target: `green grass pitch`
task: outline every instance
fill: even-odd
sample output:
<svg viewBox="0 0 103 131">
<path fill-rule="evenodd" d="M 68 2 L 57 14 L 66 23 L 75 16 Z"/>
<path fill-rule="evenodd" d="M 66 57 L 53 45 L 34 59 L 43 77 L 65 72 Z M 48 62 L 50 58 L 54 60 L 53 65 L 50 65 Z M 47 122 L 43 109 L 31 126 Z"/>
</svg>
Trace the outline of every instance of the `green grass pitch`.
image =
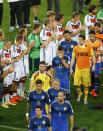
<svg viewBox="0 0 103 131">
<path fill-rule="evenodd" d="M 103 110 L 92 110 L 91 111 L 90 106 L 94 105 L 98 103 L 103 103 L 103 86 L 100 86 L 99 97 L 95 98 L 89 96 L 89 105 L 87 106 L 82 104 L 84 103 L 82 102 L 79 104 L 76 103 L 75 91 L 72 83 L 71 85 L 71 98 L 70 100 L 73 106 L 74 111 L 75 123 L 77 125 L 81 127 L 89 127 L 89 131 L 103 131 Z M 17 106 L 11 106 L 10 109 L 0 109 L 0 131 L 23 131 L 22 129 L 28 129 L 27 128 L 28 124 L 25 119 L 26 105 L 26 100 L 19 102 Z M 17 33 L 17 29 L 14 33 L 10 33 L 8 32 L 9 28 L 9 10 L 7 2 L 5 0 L 4 5 L 4 10 L 3 25 L 3 29 L 5 32 L 6 38 L 13 40 L 14 40 L 15 37 Z M 72 8 L 71 1 L 73 0 L 61 0 L 61 11 L 64 15 L 65 16 L 66 22 L 71 18 Z M 46 0 L 42 0 L 42 4 L 40 10 L 40 19 L 43 20 L 43 19 L 46 15 Z M 33 22 L 33 16 L 31 12 L 31 18 L 30 16 L 31 22 L 32 24 Z M 97 4 L 98 2 L 98 0 L 93 0 L 92 4 L 93 3 Z M 30 81 L 27 81 L 26 83 L 26 87 L 27 89 L 29 85 L 28 82 Z M 83 20 L 84 16 L 82 14 L 81 17 L 82 22 L 83 24 Z M 85 14 L 87 11 L 86 7 L 84 10 Z M 102 79 L 101 81 L 103 82 L 103 76 L 99 77 Z M 32 31 L 32 26 L 29 30 L 29 32 Z M 18 128 L 16 129 L 10 128 L 11 127 Z M 6 127 L 5 128 L 1 126 L 8 126 Z M 23 128 L 21 129 L 19 128 Z M 9 126 L 9 129 L 8 127 Z"/>
</svg>

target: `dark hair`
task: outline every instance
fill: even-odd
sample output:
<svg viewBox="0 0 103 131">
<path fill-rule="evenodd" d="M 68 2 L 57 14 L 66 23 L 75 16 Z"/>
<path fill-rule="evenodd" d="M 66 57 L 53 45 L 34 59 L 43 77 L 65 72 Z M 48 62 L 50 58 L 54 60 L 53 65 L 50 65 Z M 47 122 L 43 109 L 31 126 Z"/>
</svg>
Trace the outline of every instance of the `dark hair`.
<svg viewBox="0 0 103 131">
<path fill-rule="evenodd" d="M 79 37 L 79 38 L 83 38 L 81 39 L 85 40 L 85 35 L 80 34 Z"/>
<path fill-rule="evenodd" d="M 96 26 L 101 27 L 101 23 L 99 22 L 97 22 L 93 25 Z"/>
<path fill-rule="evenodd" d="M 72 18 L 74 18 L 80 15 L 80 13 L 78 12 L 73 12 L 72 14 Z"/>
<path fill-rule="evenodd" d="M 72 33 L 68 30 L 64 30 L 63 34 L 70 34 Z"/>
<path fill-rule="evenodd" d="M 36 84 L 43 84 L 42 80 L 38 79 L 36 80 Z"/>
<path fill-rule="evenodd" d="M 40 109 L 42 112 L 42 106 L 40 105 L 36 105 L 35 109 Z"/>
<path fill-rule="evenodd" d="M 45 61 L 40 61 L 39 65 L 42 64 L 46 65 Z"/>
<path fill-rule="evenodd" d="M 90 13 L 94 10 L 96 9 L 96 5 L 90 5 L 88 9 L 88 10 Z"/>
<path fill-rule="evenodd" d="M 90 30 L 89 34 L 95 34 L 95 31 L 94 30 Z"/>
<path fill-rule="evenodd" d="M 35 23 L 34 26 L 33 30 L 34 29 L 35 30 L 41 26 L 41 24 L 39 23 Z"/>
<path fill-rule="evenodd" d="M 19 34 L 16 36 L 16 40 L 18 43 L 18 41 L 23 39 L 23 36 Z"/>
<path fill-rule="evenodd" d="M 66 96 L 66 95 L 65 91 L 61 90 L 57 93 L 60 94 L 58 93 L 63 93 L 64 96 Z"/>
<path fill-rule="evenodd" d="M 63 14 L 58 14 L 55 19 L 56 21 L 60 21 L 64 16 Z"/>
<path fill-rule="evenodd" d="M 59 46 L 58 49 L 59 51 L 63 51 L 64 50 L 63 47 Z"/>
</svg>

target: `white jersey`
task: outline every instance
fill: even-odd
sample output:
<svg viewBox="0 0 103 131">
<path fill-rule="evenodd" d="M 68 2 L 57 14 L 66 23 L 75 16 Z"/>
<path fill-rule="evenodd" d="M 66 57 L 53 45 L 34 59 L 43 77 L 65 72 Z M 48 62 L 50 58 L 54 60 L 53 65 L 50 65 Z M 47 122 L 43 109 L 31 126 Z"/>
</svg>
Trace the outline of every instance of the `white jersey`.
<svg viewBox="0 0 103 131">
<path fill-rule="evenodd" d="M 4 60 L 11 61 L 12 57 L 11 59 L 11 54 L 10 50 L 1 49 L 0 53 L 1 51 L 1 60 Z M 3 67 L 3 71 L 7 70 L 8 69 L 13 65 L 11 64 L 7 64 L 7 65 Z"/>
<path fill-rule="evenodd" d="M 71 20 L 72 21 L 68 21 L 67 24 L 68 29 L 70 32 L 74 32 L 78 31 L 81 27 L 81 21 L 80 20 L 75 23 Z M 72 36 L 72 40 L 77 41 L 78 43 L 78 38 L 80 34 L 81 33 L 76 34 L 78 35 Z"/>
<path fill-rule="evenodd" d="M 95 15 L 91 16 L 90 15 L 86 15 L 84 21 L 85 28 L 86 40 L 90 39 L 89 38 L 89 31 L 90 31 L 88 27 L 91 26 L 93 27 L 96 22 L 96 16 Z"/>
<path fill-rule="evenodd" d="M 25 75 L 26 76 L 30 75 L 29 74 L 29 55 L 27 54 L 26 55 L 25 54 L 23 58 L 23 62 Z M 23 51 L 27 50 L 27 44 L 24 40 L 20 46 L 22 50 Z"/>
<path fill-rule="evenodd" d="M 40 51 L 40 61 L 44 61 L 48 64 L 46 65 L 52 65 L 52 60 L 54 56 L 55 58 L 56 54 L 56 45 L 55 41 L 51 41 L 45 48 L 41 48 Z M 52 30 L 48 30 L 44 28 L 44 30 L 43 28 L 41 32 L 40 33 L 40 38 L 42 42 L 46 41 L 50 38 L 53 33 L 52 34 Z"/>
<path fill-rule="evenodd" d="M 11 61 L 12 57 L 11 56 L 11 51 L 9 50 L 1 49 L 0 53 L 1 55 L 1 60 L 4 60 Z M 10 73 L 4 78 L 3 83 L 5 87 L 7 87 L 12 84 L 14 77 L 14 72 L 13 72 L 11 73 Z M 14 65 L 12 64 L 7 64 L 7 65 L 3 67 L 3 71 L 5 71 Z"/>
<path fill-rule="evenodd" d="M 25 75 L 24 71 L 23 58 L 20 59 L 20 60 L 14 63 L 14 81 L 19 81 L 20 79 L 21 78 L 25 76 L 24 73 Z M 14 59 L 22 54 L 22 50 L 20 46 L 17 47 L 16 45 L 12 45 L 11 50 L 11 54 Z"/>
<path fill-rule="evenodd" d="M 57 24 L 57 27 L 56 36 L 62 36 L 62 39 L 60 40 L 58 40 L 58 44 L 60 45 L 62 41 L 66 40 L 63 38 L 63 35 L 64 29 L 62 25 L 63 24 Z"/>
<path fill-rule="evenodd" d="M 64 29 L 62 25 L 63 24 L 57 24 L 57 30 L 56 34 L 57 36 L 62 35 L 63 35 Z"/>
</svg>

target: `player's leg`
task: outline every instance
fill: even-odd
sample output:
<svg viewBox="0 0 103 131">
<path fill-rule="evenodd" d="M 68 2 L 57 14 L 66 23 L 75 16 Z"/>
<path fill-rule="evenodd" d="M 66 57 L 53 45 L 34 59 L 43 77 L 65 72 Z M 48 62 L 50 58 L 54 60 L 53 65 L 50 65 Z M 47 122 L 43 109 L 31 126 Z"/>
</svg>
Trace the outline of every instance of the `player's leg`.
<svg viewBox="0 0 103 131">
<path fill-rule="evenodd" d="M 52 11 L 53 0 L 47 0 L 47 11 Z"/>
<path fill-rule="evenodd" d="M 39 12 L 39 9 L 41 2 L 40 0 L 32 0 L 32 9 L 34 17 L 34 21 L 32 22 L 36 23 L 34 22 L 39 22 L 38 16 Z"/>
<path fill-rule="evenodd" d="M 54 0 L 54 3 L 56 16 L 58 16 L 60 12 L 60 0 Z"/>
<path fill-rule="evenodd" d="M 74 85 L 76 89 L 77 95 L 77 102 L 80 102 L 81 98 L 81 97 L 83 94 L 80 86 L 81 84 L 81 76 L 82 78 L 81 70 L 79 70 L 76 66 L 74 77 Z"/>
<path fill-rule="evenodd" d="M 91 92 L 89 93 L 93 96 L 96 96 L 95 87 L 94 89 L 95 83 L 95 72 L 93 71 L 91 71 L 91 83 L 90 88 Z"/>
<path fill-rule="evenodd" d="M 17 91 L 18 91 L 18 95 L 20 98 L 24 98 L 25 96 L 25 92 L 24 94 L 25 90 L 25 79 L 27 78 L 21 78 L 19 82 L 19 85 Z M 23 99 L 18 99 L 21 100 Z"/>
<path fill-rule="evenodd" d="M 88 100 L 89 88 L 91 82 L 90 73 L 90 69 L 88 67 L 87 69 L 83 69 L 82 72 L 82 80 L 84 88 L 84 104 L 88 104 Z"/>
<path fill-rule="evenodd" d="M 0 30 L 1 28 L 3 15 L 3 3 L 0 3 Z"/>
<path fill-rule="evenodd" d="M 15 10 L 16 6 L 15 8 L 15 2 L 9 2 L 10 14 L 10 27 L 9 31 L 12 32 L 14 31 L 14 29 L 16 21 L 15 17 L 16 9 Z"/>
</svg>

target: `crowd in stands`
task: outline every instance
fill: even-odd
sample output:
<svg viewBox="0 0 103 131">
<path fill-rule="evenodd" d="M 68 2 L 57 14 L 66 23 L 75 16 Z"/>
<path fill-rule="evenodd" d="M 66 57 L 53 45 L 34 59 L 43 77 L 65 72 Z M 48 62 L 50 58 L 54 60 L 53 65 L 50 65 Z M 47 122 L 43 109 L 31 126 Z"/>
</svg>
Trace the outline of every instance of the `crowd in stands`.
<svg viewBox="0 0 103 131">
<path fill-rule="evenodd" d="M 89 5 L 88 9 L 88 13 L 84 17 L 84 22 L 82 25 L 80 17 L 84 10 L 81 7 L 78 13 L 74 8 L 71 17 L 65 25 L 65 17 L 60 11 L 60 5 L 59 0 L 47 0 L 48 4 L 48 10 L 42 24 L 41 23 L 38 17 L 39 8 L 41 2 L 35 0 L 31 2 L 27 0 L 22 1 L 16 0 L 8 0 L 10 9 L 10 27 L 9 31 L 12 32 L 15 30 L 16 22 L 18 27 L 18 32 L 14 39 L 14 42 L 6 39 L 5 32 L 2 30 L 0 30 L 0 106 L 3 108 L 9 108 L 9 105 L 17 105 L 18 101 L 25 99 L 25 82 L 28 77 L 30 78 L 30 82 L 29 93 L 27 100 L 27 105 L 26 118 L 30 123 L 29 131 L 39 131 L 39 129 L 44 129 L 43 131 L 62 131 L 66 131 L 70 128 L 70 131 L 73 131 L 74 121 L 74 113 L 72 107 L 69 100 L 71 94 L 70 79 L 71 75 L 74 79 L 74 85 L 77 95 L 77 102 L 78 104 L 81 100 L 84 95 L 83 101 L 86 106 L 89 102 L 88 97 L 90 93 L 94 97 L 99 97 L 99 86 L 100 82 L 99 80 L 100 74 L 103 70 L 103 6 L 98 12 L 96 5 Z M 28 30 L 31 25 L 29 18 L 30 10 L 30 6 L 32 6 L 34 18 L 34 23 L 32 31 L 29 35 Z M 2 24 L 3 2 L 4 1 L 0 0 L 0 29 Z M 67 118 L 68 114 L 70 119 L 70 127 L 68 125 Z M 50 10 L 52 10 L 53 1 L 55 5 L 55 12 Z M 84 5 L 88 5 L 88 1 L 86 1 Z M 75 3 L 75 0 L 72 1 Z M 83 86 L 83 90 L 81 89 Z M 103 4 L 102 0 L 101 3 Z M 85 34 L 82 33 L 85 32 Z"/>
</svg>

